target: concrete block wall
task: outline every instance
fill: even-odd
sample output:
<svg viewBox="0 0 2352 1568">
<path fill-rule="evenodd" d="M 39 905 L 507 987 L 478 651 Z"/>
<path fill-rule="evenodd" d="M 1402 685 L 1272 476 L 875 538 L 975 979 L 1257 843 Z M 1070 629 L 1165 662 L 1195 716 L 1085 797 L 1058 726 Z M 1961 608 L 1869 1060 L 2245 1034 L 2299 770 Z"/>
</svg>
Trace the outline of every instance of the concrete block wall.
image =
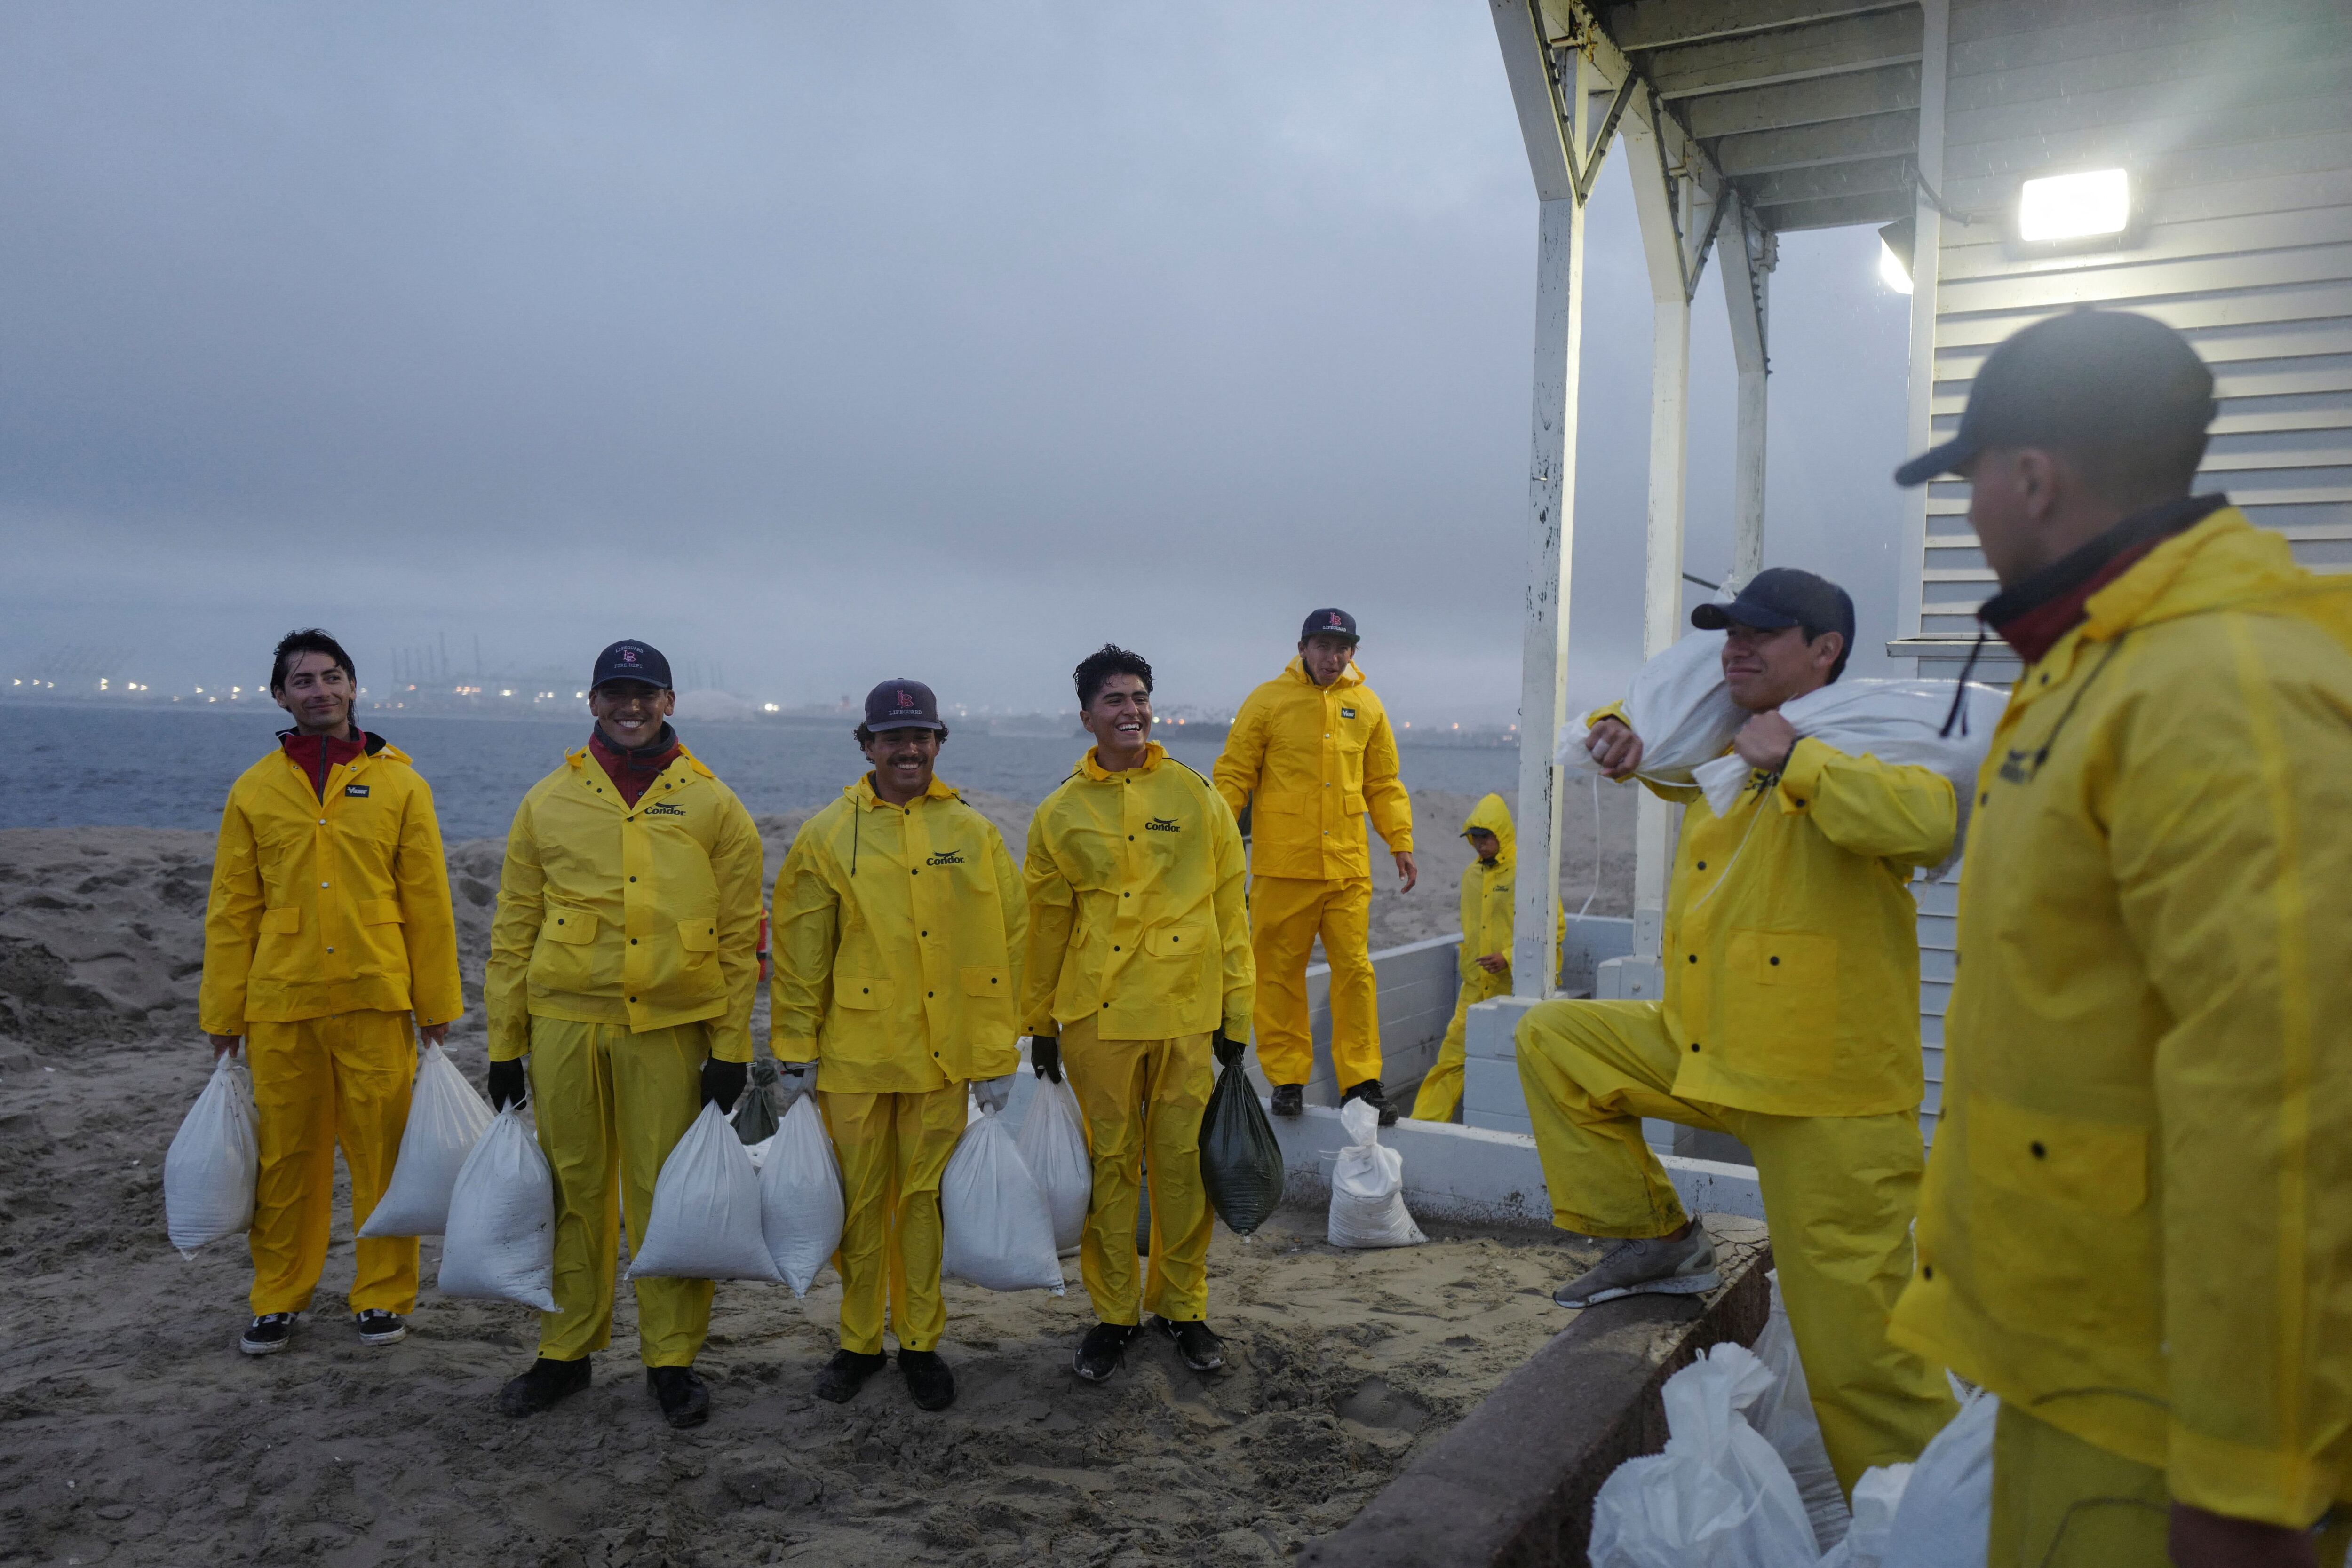
<svg viewBox="0 0 2352 1568">
<path fill-rule="evenodd" d="M 1433 1063 L 1457 996 L 1459 936 L 1454 935 L 1371 954 L 1376 978 L 1384 1084 L 1394 1086 L 1419 1081 Z M 1337 1082 L 1330 1055 L 1331 1024 L 1329 966 L 1320 964 L 1308 967 L 1306 977 L 1316 1058 L 1304 1096 L 1309 1105 L 1338 1105 L 1343 1087 Z M 1248 1060 L 1253 1080 L 1263 1094 L 1271 1092 L 1254 1051 Z"/>
</svg>

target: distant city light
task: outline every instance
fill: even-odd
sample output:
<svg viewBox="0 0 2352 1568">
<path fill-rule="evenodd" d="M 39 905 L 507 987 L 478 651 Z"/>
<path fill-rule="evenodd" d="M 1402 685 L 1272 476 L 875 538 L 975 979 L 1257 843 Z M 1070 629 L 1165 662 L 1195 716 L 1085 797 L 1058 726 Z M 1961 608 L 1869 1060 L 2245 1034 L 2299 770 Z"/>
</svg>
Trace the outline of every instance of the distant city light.
<svg viewBox="0 0 2352 1568">
<path fill-rule="evenodd" d="M 2019 206 L 2019 238 L 2028 242 L 2063 240 L 2120 233 L 2127 226 L 2130 212 L 2129 179 L 2125 169 L 2109 169 L 2029 180 L 2021 185 Z"/>
<path fill-rule="evenodd" d="M 762 711 L 772 714 L 780 712 L 780 705 L 771 702 L 763 705 Z"/>
</svg>

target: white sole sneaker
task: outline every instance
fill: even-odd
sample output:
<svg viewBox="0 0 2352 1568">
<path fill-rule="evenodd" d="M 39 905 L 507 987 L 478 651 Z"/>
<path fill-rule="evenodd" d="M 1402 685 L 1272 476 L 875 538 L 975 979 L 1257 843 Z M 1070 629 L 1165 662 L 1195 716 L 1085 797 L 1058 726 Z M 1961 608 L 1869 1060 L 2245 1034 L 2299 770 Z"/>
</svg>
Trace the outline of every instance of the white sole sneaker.
<svg viewBox="0 0 2352 1568">
<path fill-rule="evenodd" d="M 403 1322 L 391 1330 L 372 1333 L 363 1330 L 359 1333 L 358 1337 L 362 1344 L 373 1346 L 389 1345 L 402 1342 L 408 1336 L 409 1330 L 406 1322 Z"/>
<path fill-rule="evenodd" d="M 1570 1299 L 1565 1289 L 1554 1294 L 1555 1304 L 1566 1309 L 1577 1310 L 1636 1294 L 1697 1294 L 1715 1290 L 1720 1282 L 1718 1272 L 1710 1271 L 1701 1274 L 1670 1277 L 1627 1287 L 1604 1289 L 1580 1299 Z"/>
</svg>

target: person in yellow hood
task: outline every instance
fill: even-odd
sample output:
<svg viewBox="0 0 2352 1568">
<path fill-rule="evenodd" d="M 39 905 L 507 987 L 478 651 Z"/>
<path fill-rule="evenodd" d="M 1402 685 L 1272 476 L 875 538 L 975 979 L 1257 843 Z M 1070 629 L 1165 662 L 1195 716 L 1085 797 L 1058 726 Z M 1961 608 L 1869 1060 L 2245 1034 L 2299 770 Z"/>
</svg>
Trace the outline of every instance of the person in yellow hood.
<svg viewBox="0 0 2352 1568">
<path fill-rule="evenodd" d="M 269 689 L 295 722 L 276 748 L 236 779 L 224 811 L 205 922 L 199 1017 L 217 1056 L 246 1045 L 257 1111 L 259 1161 L 250 1245 L 253 1318 L 239 1342 L 249 1356 L 282 1352 L 316 1289 L 328 1251 L 338 1145 L 351 1176 L 352 1229 L 363 1225 L 388 1185 L 404 1133 L 416 1064 L 415 1036 L 437 1044 L 463 1009 L 446 868 L 431 790 L 403 753 L 352 722 L 356 674 L 349 654 L 324 631 L 292 632 L 277 647 Z M 415 1297 L 420 1244 L 415 1238 L 357 1239 L 355 1277 L 348 1300 L 362 1343 L 384 1345 L 403 1340 Z"/>
<path fill-rule="evenodd" d="M 748 1080 L 763 866 L 760 836 L 741 801 L 680 743 L 667 719 L 676 705 L 667 659 L 644 643 L 624 640 L 599 654 L 587 699 L 596 722 L 587 744 L 527 792 L 509 830 L 485 982 L 493 1106 L 529 1098 L 556 1186 L 555 1313 L 542 1314 L 537 1360 L 501 1391 L 499 1407 L 511 1416 L 536 1414 L 589 1385 L 589 1354 L 610 1343 L 619 1218 L 625 1219 L 632 1251 L 640 1247 L 660 1166 L 706 1103 L 730 1108 Z M 692 1365 L 707 1335 L 712 1282 L 657 1277 L 635 1281 L 639 1347 L 648 1388 L 672 1427 L 698 1426 L 709 1415 L 709 1390 Z"/>
<path fill-rule="evenodd" d="M 1955 1408 L 1939 1370 L 1887 1340 L 1888 1316 L 1912 1270 L 1910 1229 L 1925 1155 L 1916 1114 L 1923 1096 L 1916 908 L 1908 879 L 1948 857 L 1958 823 L 1953 786 L 1938 771 L 1845 754 L 1798 734 L 1779 707 L 1840 675 L 1854 632 L 1853 604 L 1842 588 L 1807 571 L 1776 568 L 1758 573 L 1729 604 L 1701 604 L 1692 622 L 1727 632 L 1722 664 L 1728 695 L 1750 715 L 1733 745 L 1752 773 L 1736 808 L 1718 818 L 1696 788 L 1649 787 L 1686 808 L 1664 915 L 1661 1001 L 1551 1001 L 1529 1009 L 1516 1033 L 1518 1065 L 1557 1226 L 1624 1243 L 1554 1297 L 1576 1309 L 1629 1294 L 1696 1292 L 1718 1282 L 1713 1242 L 1685 1209 L 1642 1131 L 1644 1116 L 1727 1133 L 1746 1142 L 1756 1161 L 1780 1285 L 1830 1461 L 1849 1491 L 1866 1468 L 1912 1460 Z M 1639 769 L 1643 740 L 1607 709 L 1593 716 L 1588 747 L 1612 778 Z"/>
<path fill-rule="evenodd" d="M 1330 967 L 1332 1065 L 1344 1099 L 1363 1098 L 1379 1109 L 1383 1125 L 1397 1120 L 1382 1089 L 1375 975 L 1370 958 L 1370 868 L 1364 821 L 1367 813 L 1391 853 L 1403 892 L 1416 883 L 1410 795 L 1400 781 L 1397 746 L 1383 706 L 1352 661 L 1359 639 L 1353 615 L 1330 607 L 1311 612 L 1302 626 L 1297 659 L 1244 699 L 1213 771 L 1217 789 L 1236 818 L 1246 812 L 1251 831 L 1250 914 L 1258 984 L 1255 1029 L 1261 1066 L 1273 1086 L 1276 1114 L 1300 1115 L 1314 1054 L 1305 974 L 1318 935 Z"/>
<path fill-rule="evenodd" d="M 1990 1563 L 2263 1568 L 2343 1563 L 2352 1521 L 2352 591 L 2297 569 L 2286 543 L 2217 496 L 2189 496 L 2214 410 L 2211 375 L 2172 328 L 2127 313 L 2086 310 L 2030 326 L 1998 347 L 1977 376 L 1957 437 L 1897 472 L 1906 485 L 1955 471 L 1970 481 L 1969 517 L 2002 590 L 1979 613 L 2024 663 L 1980 775 L 1959 901 L 1958 980 L 1948 1006 L 1944 1103 L 1918 1218 L 1918 1270 L 1895 1313 L 1895 1338 L 1996 1393 Z"/>
<path fill-rule="evenodd" d="M 816 1396 L 844 1404 L 882 1368 L 885 1303 L 899 1343 L 899 1366 L 916 1405 L 942 1410 L 955 1398 L 953 1372 L 935 1349 L 945 1328 L 940 1180 L 967 1121 L 970 1090 L 991 1111 L 1003 1108 L 1018 1064 L 1020 958 L 1026 897 L 999 830 L 934 774 L 948 733 L 931 687 L 908 679 L 876 685 L 856 736 L 873 768 L 801 827 L 775 885 L 771 1046 L 788 1082 L 814 1089 L 840 1159 L 847 1210 L 838 1261 L 844 1282 L 840 1347 L 814 1385 Z"/>
<path fill-rule="evenodd" d="M 1462 875 L 1460 914 L 1464 936 L 1459 950 L 1459 988 L 1456 1005 L 1434 1064 L 1420 1086 L 1411 1115 L 1416 1120 L 1453 1121 L 1463 1100 L 1467 1010 L 1478 1002 L 1510 994 L 1512 986 L 1510 961 L 1515 921 L 1515 828 L 1507 805 L 1498 794 L 1484 796 L 1465 821 L 1463 833 L 1477 857 Z M 1565 937 L 1564 907 L 1558 912 L 1560 936 Z"/>
<path fill-rule="evenodd" d="M 1238 826 L 1214 787 L 1150 739 L 1151 666 L 1132 652 L 1107 644 L 1075 669 L 1081 722 L 1097 742 L 1033 817 L 1024 867 L 1030 907 L 1023 1007 L 1037 1074 L 1058 1082 L 1066 1071 L 1086 1118 L 1094 1184 L 1081 1251 L 1081 1271 L 1098 1320 L 1076 1351 L 1075 1371 L 1090 1383 L 1112 1376 L 1148 1311 L 1191 1369 L 1206 1374 L 1223 1367 L 1222 1341 L 1206 1324 L 1206 1259 L 1213 1218 L 1200 1171 L 1198 1133 L 1218 1069 L 1241 1071 L 1252 1001 L 1253 970 L 1244 905 L 1244 859 Z M 1136 1234 L 1142 1174 L 1149 1170 L 1152 1233 L 1148 1278 L 1139 1281 Z"/>
</svg>

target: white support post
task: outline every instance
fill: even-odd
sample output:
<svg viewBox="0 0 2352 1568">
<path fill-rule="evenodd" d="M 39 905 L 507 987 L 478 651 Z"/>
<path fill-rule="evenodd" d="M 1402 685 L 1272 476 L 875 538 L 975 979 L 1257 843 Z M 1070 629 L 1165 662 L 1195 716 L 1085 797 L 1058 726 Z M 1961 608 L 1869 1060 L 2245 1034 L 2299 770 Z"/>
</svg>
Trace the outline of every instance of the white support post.
<svg viewBox="0 0 2352 1568">
<path fill-rule="evenodd" d="M 1650 457 L 1643 602 L 1643 656 L 1654 656 L 1681 635 L 1690 313 L 1683 240 L 1668 182 L 1681 179 L 1667 162 L 1659 127 L 1643 115 L 1633 115 L 1625 123 L 1626 152 L 1652 287 L 1654 311 Z M 1658 956 L 1678 810 L 1643 789 L 1637 806 L 1633 957 L 1655 961 Z"/>
<path fill-rule="evenodd" d="M 1935 377 L 1935 345 L 1941 214 L 1927 193 L 1942 190 L 1949 33 L 1949 0 L 1922 0 L 1923 35 L 1916 164 L 1920 183 L 1913 193 L 1915 238 L 1910 264 L 1913 285 L 1911 298 L 1906 454 L 1924 452 L 1936 444 L 1931 418 Z M 1925 549 L 1929 486 L 1923 486 L 1904 494 L 1905 570 L 1899 585 L 1897 636 L 1916 637 L 1923 628 Z"/>
<path fill-rule="evenodd" d="M 1738 378 L 1737 420 L 1734 457 L 1734 530 L 1730 583 L 1745 583 L 1763 566 L 1769 361 L 1768 337 L 1769 277 L 1775 258 L 1772 237 L 1759 230 L 1743 203 L 1728 214 L 1717 246 Z"/>
</svg>

